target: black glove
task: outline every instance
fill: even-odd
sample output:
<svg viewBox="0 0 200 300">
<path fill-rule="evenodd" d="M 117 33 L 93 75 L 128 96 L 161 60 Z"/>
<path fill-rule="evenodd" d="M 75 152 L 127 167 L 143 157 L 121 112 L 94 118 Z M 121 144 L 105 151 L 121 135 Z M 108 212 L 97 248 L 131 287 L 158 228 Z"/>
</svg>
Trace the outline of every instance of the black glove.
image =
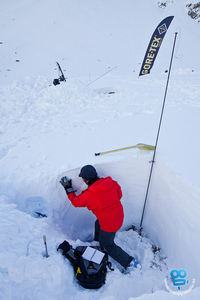
<svg viewBox="0 0 200 300">
<path fill-rule="evenodd" d="M 75 192 L 72 186 L 72 182 L 71 184 L 72 180 L 70 179 L 69 179 L 65 176 L 66 177 L 62 177 L 60 181 L 61 185 L 64 187 L 67 194 L 67 195 L 73 192 Z"/>
<path fill-rule="evenodd" d="M 78 262 L 78 258 L 75 254 L 74 250 L 70 244 L 65 240 L 62 244 L 61 243 L 57 249 L 58 252 L 60 250 L 62 254 L 63 255 L 73 264 L 74 264 Z"/>
<path fill-rule="evenodd" d="M 65 240 L 62 244 L 61 243 L 57 249 L 57 251 L 60 250 L 62 250 L 63 253 L 67 253 L 71 248 L 69 243 Z"/>
</svg>

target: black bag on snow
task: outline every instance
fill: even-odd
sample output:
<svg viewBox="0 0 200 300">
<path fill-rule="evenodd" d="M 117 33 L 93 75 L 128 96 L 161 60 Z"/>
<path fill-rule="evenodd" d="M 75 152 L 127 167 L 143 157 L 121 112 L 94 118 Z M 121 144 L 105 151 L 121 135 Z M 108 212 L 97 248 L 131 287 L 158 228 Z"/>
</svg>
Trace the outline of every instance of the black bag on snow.
<svg viewBox="0 0 200 300">
<path fill-rule="evenodd" d="M 101 287 L 105 283 L 107 271 L 107 265 L 112 271 L 111 264 L 108 260 L 108 255 L 106 251 L 104 250 L 99 246 L 91 246 L 91 248 L 97 249 L 105 254 L 100 264 L 95 263 L 95 262 L 84 259 L 82 255 L 85 251 L 87 247 L 88 246 L 79 246 L 74 249 L 71 247 L 67 241 L 64 241 L 58 248 L 57 250 L 62 250 L 62 254 L 72 263 L 77 281 L 82 287 L 89 289 L 97 289 Z"/>
</svg>

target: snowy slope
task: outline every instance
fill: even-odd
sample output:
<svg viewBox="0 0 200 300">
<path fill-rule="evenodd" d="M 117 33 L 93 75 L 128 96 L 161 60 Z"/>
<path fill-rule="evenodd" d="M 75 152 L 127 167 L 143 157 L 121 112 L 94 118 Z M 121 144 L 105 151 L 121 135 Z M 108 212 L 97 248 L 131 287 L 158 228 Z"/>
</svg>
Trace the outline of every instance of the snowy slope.
<svg viewBox="0 0 200 300">
<path fill-rule="evenodd" d="M 16 2 L 12 0 L 1 3 L 0 72 L 0 210 L 1 236 L 0 257 L 0 299 L 63 299 L 67 294 L 67 299 L 130 299 L 136 297 L 140 299 L 172 299 L 177 296 L 167 292 L 164 280 L 174 268 L 187 270 L 190 283 L 195 277 L 195 289 L 182 298 L 195 299 L 200 296 L 199 258 L 200 204 L 199 146 L 200 76 L 199 45 L 200 37 L 199 24 L 188 16 L 185 7 L 186 1 L 168 1 L 165 9 L 158 8 L 157 1 L 85 0 L 83 4 L 80 0 L 56 1 L 32 0 Z M 87 163 L 95 165 L 100 176 L 111 176 L 122 185 L 125 218 L 123 226 L 116 238 L 116 242 L 131 254 L 137 257 L 143 267 L 141 272 L 137 270 L 129 275 L 122 275 L 119 267 L 113 262 L 116 271 L 108 273 L 106 285 L 98 291 L 83 290 L 76 284 L 71 266 L 56 252 L 56 247 L 65 239 L 75 246 L 92 237 L 94 217 L 87 209 L 75 209 L 67 200 L 59 181 L 63 174 L 72 178 L 74 186 L 80 191 L 85 187 L 77 176 L 80 168 Z M 144 221 L 144 230 L 148 237 L 141 238 L 135 231 L 125 231 L 133 224 L 139 226 L 153 153 L 134 149 L 96 157 L 94 153 L 142 143 L 154 145 L 158 126 L 166 81 L 175 30 L 179 32 L 154 169 Z M 138 78 L 140 67 L 151 35 L 158 23 L 168 15 L 175 15 L 150 75 Z M 51 83 L 58 75 L 55 61 L 60 63 L 68 80 L 55 88 Z M 43 233 L 47 236 L 49 259 L 44 258 Z M 150 247 L 152 241 L 162 249 L 161 253 L 153 254 Z M 45 214 L 48 218 L 36 218 L 35 210 Z M 92 83 L 97 78 L 109 71 L 106 75 Z"/>
</svg>

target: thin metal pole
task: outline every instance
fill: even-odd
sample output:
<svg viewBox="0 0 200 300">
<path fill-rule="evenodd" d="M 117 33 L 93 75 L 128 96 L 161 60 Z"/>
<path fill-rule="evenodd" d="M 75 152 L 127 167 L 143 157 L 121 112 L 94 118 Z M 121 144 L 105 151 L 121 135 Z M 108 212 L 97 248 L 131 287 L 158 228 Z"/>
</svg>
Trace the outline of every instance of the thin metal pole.
<svg viewBox="0 0 200 300">
<path fill-rule="evenodd" d="M 163 116 L 166 99 L 168 89 L 169 79 L 170 77 L 172 64 L 174 52 L 177 35 L 179 33 L 175 32 L 175 36 L 173 46 L 171 57 L 171 58 L 168 75 L 165 91 L 164 97 L 161 114 L 159 124 L 156 140 L 155 147 L 153 155 L 153 158 L 151 162 L 152 163 L 151 166 L 149 178 L 147 188 L 144 204 L 143 209 L 140 225 L 140 231 L 142 230 L 142 226 L 144 215 L 147 199 L 150 185 L 153 168 L 155 160 L 156 151 L 159 137 L 162 120 Z"/>
<path fill-rule="evenodd" d="M 110 72 L 116 68 L 118 67 L 116 66 L 114 67 L 110 70 L 100 76 L 91 82 L 86 85 L 88 86 L 92 84 L 92 83 L 96 81 Z"/>
</svg>

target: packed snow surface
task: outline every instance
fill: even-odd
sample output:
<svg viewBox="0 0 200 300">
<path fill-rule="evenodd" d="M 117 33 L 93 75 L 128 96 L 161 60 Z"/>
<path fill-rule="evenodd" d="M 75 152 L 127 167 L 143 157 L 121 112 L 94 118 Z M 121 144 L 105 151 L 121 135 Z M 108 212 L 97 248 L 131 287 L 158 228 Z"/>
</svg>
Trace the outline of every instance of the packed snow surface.
<svg viewBox="0 0 200 300">
<path fill-rule="evenodd" d="M 177 292 L 183 292 L 182 299 L 200 299 L 199 255 L 200 213 L 200 162 L 199 158 L 200 98 L 200 62 L 199 58 L 200 24 L 187 15 L 186 5 L 188 1 L 166 1 L 166 7 L 162 10 L 156 0 L 133 1 L 123 0 L 71 0 L 65 1 L 23 0 L 19 2 L 12 0 L 1 2 L 0 22 L 1 32 L 0 42 L 1 56 L 0 77 L 0 209 L 0 299 L 5 300 L 46 300 L 77 299 L 126 300 L 177 299 Z M 58 245 L 66 239 L 73 247 L 90 244 L 87 240 L 93 237 L 95 217 L 85 208 L 73 208 L 58 180 L 63 176 L 69 176 L 78 194 L 86 187 L 78 175 L 81 167 L 87 164 L 94 164 L 100 177 L 110 176 L 121 185 L 123 193 L 122 203 L 125 215 L 124 224 L 116 236 L 116 243 L 129 253 L 138 259 L 143 268 L 124 275 L 119 265 L 111 259 L 115 271 L 108 271 L 106 283 L 100 290 L 85 290 L 77 284 L 71 264 L 57 250 Z M 144 218 L 142 236 L 130 229 L 133 225 L 139 227 L 154 152 L 136 148 L 98 156 L 94 153 L 132 146 L 140 143 L 155 145 L 170 61 L 175 32 L 178 32 L 172 68 Z M 152 33 L 161 20 L 170 15 L 174 16 L 150 74 L 137 78 Z M 170 282 L 170 271 L 186 269 L 188 283 L 179 290 Z M 67 80 L 56 86 L 52 85 L 54 77 L 58 79 L 57 60 L 61 65 Z M 46 258 L 42 235 L 46 235 L 49 257 Z M 154 253 L 151 246 L 156 244 L 161 250 Z"/>
</svg>

